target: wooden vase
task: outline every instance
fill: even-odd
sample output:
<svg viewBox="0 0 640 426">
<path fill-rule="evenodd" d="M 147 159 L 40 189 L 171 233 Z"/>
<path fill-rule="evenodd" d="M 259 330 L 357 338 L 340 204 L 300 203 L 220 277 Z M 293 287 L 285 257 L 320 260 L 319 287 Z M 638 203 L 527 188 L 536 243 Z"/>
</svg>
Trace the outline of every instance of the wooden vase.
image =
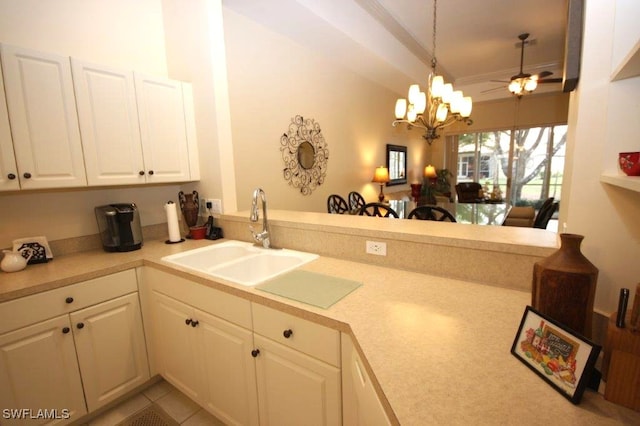
<svg viewBox="0 0 640 426">
<path fill-rule="evenodd" d="M 560 234 L 561 244 L 560 248 L 548 257 L 535 263 L 533 270 L 532 295 L 532 306 L 539 311 L 547 315 L 585 337 L 590 338 L 592 331 L 592 319 L 598 270 L 581 252 L 580 246 L 584 236 L 573 234 Z"/>
</svg>

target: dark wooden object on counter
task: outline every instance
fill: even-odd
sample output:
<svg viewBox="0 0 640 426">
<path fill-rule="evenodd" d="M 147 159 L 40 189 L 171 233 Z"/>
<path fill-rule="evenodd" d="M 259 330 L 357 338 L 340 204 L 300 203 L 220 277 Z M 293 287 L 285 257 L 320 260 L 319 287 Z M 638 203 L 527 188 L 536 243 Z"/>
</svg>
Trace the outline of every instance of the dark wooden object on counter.
<svg viewBox="0 0 640 426">
<path fill-rule="evenodd" d="M 560 249 L 534 265 L 532 288 L 532 306 L 539 311 L 549 316 L 578 333 L 591 339 L 593 310 L 598 270 L 580 251 L 580 244 L 584 237 L 581 235 L 560 233 L 561 243 Z"/>
<path fill-rule="evenodd" d="M 612 402 L 640 412 L 640 333 L 635 332 L 628 327 L 620 328 L 616 326 L 617 312 L 613 312 L 609 319 L 606 341 L 604 347 L 604 354 L 602 368 L 603 378 L 606 382 L 605 393 L 605 399 Z M 631 318 L 631 311 L 626 312 L 626 321 L 627 325 Z"/>
</svg>

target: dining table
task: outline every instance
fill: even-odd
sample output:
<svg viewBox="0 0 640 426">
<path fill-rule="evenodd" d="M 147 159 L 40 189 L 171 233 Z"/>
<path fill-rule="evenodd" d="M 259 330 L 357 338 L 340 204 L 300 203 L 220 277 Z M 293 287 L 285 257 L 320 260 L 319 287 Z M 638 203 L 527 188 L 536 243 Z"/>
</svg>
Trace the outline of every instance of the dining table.
<svg viewBox="0 0 640 426">
<path fill-rule="evenodd" d="M 455 218 L 457 223 L 484 225 L 493 225 L 502 226 L 508 214 L 511 209 L 511 205 L 507 203 L 498 203 L 494 202 L 488 203 L 471 203 L 449 202 L 438 202 L 437 206 L 442 207 L 451 213 Z M 390 207 L 398 214 L 399 218 L 406 218 L 413 209 L 417 207 L 416 201 L 398 200 L 389 200 Z"/>
</svg>

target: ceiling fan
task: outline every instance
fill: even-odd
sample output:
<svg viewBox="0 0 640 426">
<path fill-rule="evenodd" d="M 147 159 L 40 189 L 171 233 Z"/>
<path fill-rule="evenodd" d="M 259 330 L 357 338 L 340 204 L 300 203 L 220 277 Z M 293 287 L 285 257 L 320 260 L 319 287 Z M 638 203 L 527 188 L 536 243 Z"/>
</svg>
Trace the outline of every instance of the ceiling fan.
<svg viewBox="0 0 640 426">
<path fill-rule="evenodd" d="M 520 69 L 519 73 L 511 77 L 509 81 L 497 80 L 490 80 L 494 82 L 508 83 L 507 89 L 513 94 L 520 97 L 527 93 L 531 93 L 536 89 L 538 84 L 545 83 L 562 83 L 562 78 L 546 78 L 554 73 L 550 71 L 543 71 L 537 74 L 526 73 L 523 71 L 524 53 L 524 49 L 525 45 L 531 43 L 526 40 L 529 38 L 529 33 L 523 33 L 518 36 L 519 44 L 521 48 Z M 494 88 L 483 92 L 487 92 L 499 88 Z"/>
</svg>

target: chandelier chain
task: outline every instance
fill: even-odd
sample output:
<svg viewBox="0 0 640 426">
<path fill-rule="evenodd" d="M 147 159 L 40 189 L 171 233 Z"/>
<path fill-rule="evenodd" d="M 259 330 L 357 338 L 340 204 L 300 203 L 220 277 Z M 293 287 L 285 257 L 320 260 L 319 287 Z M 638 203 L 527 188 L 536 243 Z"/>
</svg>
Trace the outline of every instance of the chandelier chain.
<svg viewBox="0 0 640 426">
<path fill-rule="evenodd" d="M 433 21 L 432 42 L 433 40 L 432 49 L 432 62 L 431 60 L 432 70 L 435 72 L 437 62 L 436 55 L 436 18 L 437 4 L 437 0 L 434 0 L 433 4 Z"/>
</svg>

